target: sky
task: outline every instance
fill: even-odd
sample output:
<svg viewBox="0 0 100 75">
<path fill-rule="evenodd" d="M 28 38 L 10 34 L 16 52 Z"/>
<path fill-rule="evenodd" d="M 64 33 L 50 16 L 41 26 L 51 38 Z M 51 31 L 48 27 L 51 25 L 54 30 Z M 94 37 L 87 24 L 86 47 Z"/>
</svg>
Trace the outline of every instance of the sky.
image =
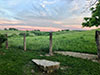
<svg viewBox="0 0 100 75">
<path fill-rule="evenodd" d="M 77 30 L 92 29 L 95 27 L 91 28 L 83 28 L 81 24 L 83 22 L 83 18 L 87 16 L 87 17 L 91 15 L 91 13 L 87 8 L 89 5 L 89 0 L 88 1 L 86 0 L 0 0 L 0 29 L 14 27 L 12 28 L 17 28 L 23 30 L 27 30 L 40 29 L 42 31 L 55 31 L 64 29 Z"/>
</svg>

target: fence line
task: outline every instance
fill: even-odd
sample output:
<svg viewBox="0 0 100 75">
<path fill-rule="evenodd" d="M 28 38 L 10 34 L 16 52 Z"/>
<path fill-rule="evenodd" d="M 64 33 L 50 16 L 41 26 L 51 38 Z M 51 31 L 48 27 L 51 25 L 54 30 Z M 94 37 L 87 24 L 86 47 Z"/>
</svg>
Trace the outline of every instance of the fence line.
<svg viewBox="0 0 100 75">
<path fill-rule="evenodd" d="M 49 35 L 49 42 L 50 40 L 49 45 L 49 54 L 52 55 L 53 55 L 52 48 L 52 35 L 53 37 L 52 32 L 50 32 Z M 26 45 L 26 34 L 24 32 L 23 39 L 23 50 L 26 51 L 27 50 Z M 8 34 L 5 35 L 7 39 L 5 45 L 6 45 L 6 49 L 8 49 Z"/>
</svg>

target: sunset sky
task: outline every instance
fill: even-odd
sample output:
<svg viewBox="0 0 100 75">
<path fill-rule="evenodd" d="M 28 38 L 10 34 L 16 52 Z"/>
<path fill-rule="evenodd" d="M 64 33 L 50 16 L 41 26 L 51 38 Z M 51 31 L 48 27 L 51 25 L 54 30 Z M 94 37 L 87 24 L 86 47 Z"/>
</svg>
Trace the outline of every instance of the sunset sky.
<svg viewBox="0 0 100 75">
<path fill-rule="evenodd" d="M 21 29 L 26 30 L 39 29 L 43 31 L 44 29 L 44 31 L 55 30 L 55 31 L 63 29 L 70 29 L 74 30 L 78 29 L 90 29 L 88 28 L 82 28 L 81 26 L 82 20 L 83 22 L 83 17 L 88 16 L 92 15 L 91 14 L 89 10 L 86 10 L 88 6 L 89 6 L 88 1 L 86 0 L 0 0 L 0 29 L 2 29 L 6 27 L 7 28 L 12 27 Z M 84 10 L 85 10 L 87 11 L 85 13 Z"/>
</svg>

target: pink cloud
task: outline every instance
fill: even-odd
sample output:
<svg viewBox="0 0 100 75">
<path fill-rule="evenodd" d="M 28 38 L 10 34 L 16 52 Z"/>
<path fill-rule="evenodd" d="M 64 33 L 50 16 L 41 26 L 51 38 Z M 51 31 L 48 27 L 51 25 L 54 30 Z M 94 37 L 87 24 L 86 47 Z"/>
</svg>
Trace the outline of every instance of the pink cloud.
<svg viewBox="0 0 100 75">
<path fill-rule="evenodd" d="M 16 28 L 20 30 L 25 30 L 23 31 L 28 30 L 34 30 L 47 31 L 55 31 L 62 30 L 60 28 L 50 27 L 44 27 L 32 26 L 25 26 L 15 25 L 11 26 L 13 25 L 6 26 L 2 26 L 4 25 L 0 26 L 0 29 L 9 28 Z"/>
<path fill-rule="evenodd" d="M 98 27 L 93 26 L 95 27 L 82 27 L 82 25 L 63 25 L 63 27 L 67 28 L 65 29 L 77 30 L 87 30 L 96 29 L 100 27 L 100 26 Z"/>
<path fill-rule="evenodd" d="M 10 25 L 8 26 L 4 25 L 0 25 L 0 29 L 9 28 L 17 28 L 17 29 L 25 31 L 26 30 L 30 30 L 28 31 L 34 30 L 47 31 L 54 31 L 63 30 L 61 28 L 49 27 L 44 27 L 34 26 L 30 26 L 16 25 Z M 90 27 L 92 28 L 87 27 L 83 27 L 80 25 L 61 25 L 65 28 L 64 29 L 77 30 L 87 30 L 96 29 L 100 27 Z"/>
<path fill-rule="evenodd" d="M 22 22 L 18 20 L 9 21 L 11 20 L 0 20 L 0 24 L 18 24 Z"/>
</svg>

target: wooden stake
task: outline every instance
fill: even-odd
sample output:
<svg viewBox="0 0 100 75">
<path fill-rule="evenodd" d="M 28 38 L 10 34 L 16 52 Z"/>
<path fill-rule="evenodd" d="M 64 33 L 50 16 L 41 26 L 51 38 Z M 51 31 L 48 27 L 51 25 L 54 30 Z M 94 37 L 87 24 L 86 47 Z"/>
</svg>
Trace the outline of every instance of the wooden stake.
<svg viewBox="0 0 100 75">
<path fill-rule="evenodd" d="M 6 34 L 6 39 L 7 37 L 6 44 L 6 49 L 8 49 L 8 34 Z"/>
<path fill-rule="evenodd" d="M 95 37 L 97 48 L 97 50 L 98 60 L 100 60 L 100 31 L 96 31 L 95 33 Z"/>
<path fill-rule="evenodd" d="M 23 41 L 24 47 L 24 51 L 26 51 L 26 34 L 24 32 L 24 43 Z"/>
<path fill-rule="evenodd" d="M 52 48 L 52 32 L 50 32 L 50 41 L 49 50 L 49 54 L 52 55 L 53 55 Z"/>
</svg>

